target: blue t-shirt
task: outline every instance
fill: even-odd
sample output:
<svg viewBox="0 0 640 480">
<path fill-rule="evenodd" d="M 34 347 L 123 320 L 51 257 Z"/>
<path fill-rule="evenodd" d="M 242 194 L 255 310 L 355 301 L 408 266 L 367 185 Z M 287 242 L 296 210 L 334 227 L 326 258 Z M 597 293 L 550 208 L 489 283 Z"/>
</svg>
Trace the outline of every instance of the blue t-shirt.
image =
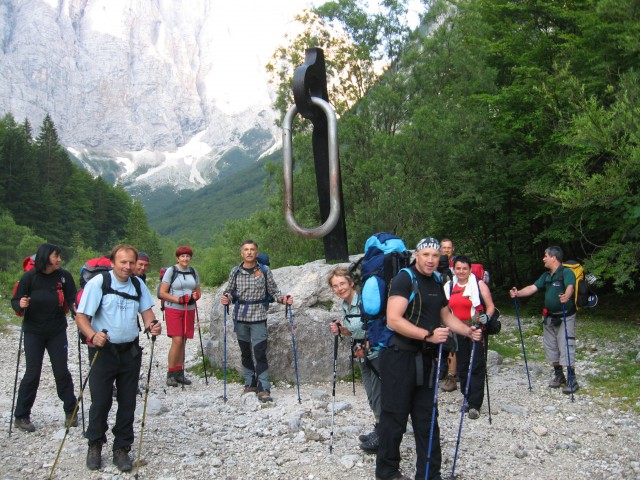
<svg viewBox="0 0 640 480">
<path fill-rule="evenodd" d="M 91 322 L 92 327 L 96 332 L 106 329 L 112 343 L 125 343 L 134 341 L 139 335 L 137 320 L 137 314 L 146 311 L 154 306 L 154 300 L 145 284 L 140 280 L 141 297 L 139 302 L 113 294 L 102 295 L 102 275 L 95 275 L 85 286 L 77 311 L 93 318 Z M 113 273 L 109 271 L 112 289 L 133 296 L 137 295 L 136 289 L 130 279 L 123 283 L 117 280 Z"/>
</svg>

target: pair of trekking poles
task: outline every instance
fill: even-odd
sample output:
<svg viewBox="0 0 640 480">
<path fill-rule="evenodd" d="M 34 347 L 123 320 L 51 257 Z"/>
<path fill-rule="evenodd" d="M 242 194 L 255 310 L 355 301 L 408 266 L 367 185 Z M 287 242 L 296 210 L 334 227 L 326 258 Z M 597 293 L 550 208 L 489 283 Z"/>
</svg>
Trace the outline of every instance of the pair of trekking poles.
<svg viewBox="0 0 640 480">
<path fill-rule="evenodd" d="M 430 467 L 436 416 L 437 416 L 437 407 L 440 377 L 440 373 L 442 365 L 443 349 L 443 344 L 441 343 L 438 350 L 438 356 L 437 367 L 435 371 L 436 381 L 434 391 L 434 395 L 428 444 L 425 480 L 428 478 Z M 467 409 L 470 384 L 477 342 L 472 341 L 472 345 L 466 382 L 457 436 L 453 464 L 450 478 L 455 478 L 455 470 L 458 454 L 464 417 Z M 488 379 L 488 375 L 485 368 L 485 374 L 489 415 L 489 421 L 491 425 L 491 411 Z M 485 346 L 485 365 L 486 363 L 488 344 L 488 336 L 483 335 L 483 342 Z"/>
<path fill-rule="evenodd" d="M 97 360 L 102 349 L 108 346 L 108 342 L 104 346 L 97 349 L 90 364 L 89 370 L 86 377 L 82 383 L 80 392 L 70 418 L 65 429 L 65 433 L 57 453 L 48 478 L 52 479 L 56 467 L 66 439 L 77 414 L 79 406 L 82 403 L 85 389 Z M 148 399 L 153 361 L 154 349 L 157 336 L 151 335 L 151 346 L 149 363 L 149 367 L 147 371 L 147 380 L 145 390 L 145 396 L 143 406 L 143 410 L 137 456 L 136 467 L 136 471 L 134 478 L 138 479 L 139 471 L 141 463 L 141 455 L 145 424 Z M 150 328 L 145 329 L 145 333 L 149 334 Z M 153 320 L 151 326 L 159 321 Z M 108 333 L 107 330 L 102 330 L 103 333 Z M 84 432 L 84 424 L 83 426 L 83 434 Z"/>
<path fill-rule="evenodd" d="M 571 401 L 574 402 L 574 387 L 573 370 L 570 356 L 569 341 L 567 322 L 566 307 L 563 302 L 562 305 L 563 322 L 565 334 L 565 342 L 567 361 L 568 375 L 568 379 L 570 390 Z M 528 387 L 531 392 L 532 388 L 525 347 L 520 319 L 519 308 L 517 298 L 514 298 L 514 302 L 517 320 L 521 343 L 527 376 L 528 382 Z"/>
<path fill-rule="evenodd" d="M 224 305 L 223 310 L 224 310 L 223 329 L 223 400 L 225 403 L 228 399 L 227 394 L 227 319 L 229 312 L 229 305 Z M 292 346 L 294 359 L 294 366 L 297 390 L 298 402 L 301 403 L 300 388 L 298 371 L 297 356 L 292 308 L 290 304 L 285 304 L 285 321 L 288 313 L 292 342 Z"/>
</svg>

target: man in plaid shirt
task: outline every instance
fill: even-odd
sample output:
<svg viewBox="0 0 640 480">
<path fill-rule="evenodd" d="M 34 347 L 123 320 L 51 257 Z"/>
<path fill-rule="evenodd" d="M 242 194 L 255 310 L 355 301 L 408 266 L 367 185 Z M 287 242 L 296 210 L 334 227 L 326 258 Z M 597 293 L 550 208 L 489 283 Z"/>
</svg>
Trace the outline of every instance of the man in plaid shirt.
<svg viewBox="0 0 640 480">
<path fill-rule="evenodd" d="M 228 285 L 221 299 L 223 305 L 234 304 L 234 330 L 237 336 L 240 349 L 245 383 L 243 394 L 258 392 L 258 399 L 263 402 L 271 402 L 270 390 L 271 386 L 268 377 L 267 346 L 267 314 L 269 303 L 275 301 L 279 303 L 291 305 L 293 301 L 293 297 L 289 295 L 281 295 L 279 288 L 275 282 L 271 271 L 257 262 L 258 246 L 254 240 L 245 240 L 242 244 L 241 249 L 242 263 L 233 269 L 229 276 Z"/>
</svg>

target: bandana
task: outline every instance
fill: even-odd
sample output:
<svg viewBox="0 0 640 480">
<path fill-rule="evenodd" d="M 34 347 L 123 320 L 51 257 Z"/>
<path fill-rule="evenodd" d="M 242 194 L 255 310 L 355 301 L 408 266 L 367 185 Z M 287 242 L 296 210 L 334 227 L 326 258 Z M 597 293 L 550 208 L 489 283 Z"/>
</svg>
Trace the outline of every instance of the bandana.
<svg viewBox="0 0 640 480">
<path fill-rule="evenodd" d="M 440 246 L 439 242 L 436 238 L 432 237 L 424 237 L 417 245 L 415 251 L 416 253 L 425 248 L 430 248 L 438 250 L 440 250 Z"/>
</svg>

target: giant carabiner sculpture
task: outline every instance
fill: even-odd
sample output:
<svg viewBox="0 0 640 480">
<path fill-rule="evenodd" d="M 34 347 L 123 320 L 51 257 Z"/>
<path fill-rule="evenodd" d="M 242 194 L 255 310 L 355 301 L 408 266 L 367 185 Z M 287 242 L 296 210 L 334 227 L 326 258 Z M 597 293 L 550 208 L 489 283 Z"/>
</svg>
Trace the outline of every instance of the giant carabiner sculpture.
<svg viewBox="0 0 640 480">
<path fill-rule="evenodd" d="M 326 261 L 349 261 L 348 253 L 343 201 L 342 196 L 337 133 L 337 120 L 334 109 L 328 102 L 324 56 L 322 49 L 312 48 L 305 51 L 305 63 L 298 67 L 294 73 L 293 88 L 295 103 L 288 111 L 283 122 L 283 162 L 285 219 L 290 229 L 296 234 L 305 238 L 323 238 Z M 305 228 L 299 225 L 294 217 L 292 127 L 297 112 L 313 123 L 312 139 L 320 213 L 323 224 L 314 228 Z"/>
</svg>

